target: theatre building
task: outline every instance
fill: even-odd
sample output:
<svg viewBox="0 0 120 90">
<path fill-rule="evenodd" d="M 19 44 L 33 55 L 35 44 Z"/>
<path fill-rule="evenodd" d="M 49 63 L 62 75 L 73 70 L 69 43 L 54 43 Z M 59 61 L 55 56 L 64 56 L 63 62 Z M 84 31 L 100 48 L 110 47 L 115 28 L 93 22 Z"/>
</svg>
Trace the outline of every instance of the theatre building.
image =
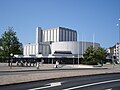
<svg viewBox="0 0 120 90">
<path fill-rule="evenodd" d="M 74 61 L 74 63 L 80 63 L 80 60 L 83 56 L 83 54 L 85 51 L 89 46 L 93 46 L 93 43 L 95 47 L 100 47 L 100 44 L 98 43 L 79 41 L 77 41 L 77 32 L 74 30 L 67 28 L 62 27 L 52 28 L 44 30 L 40 27 L 37 27 L 36 30 L 36 42 L 34 43 L 29 43 L 24 45 L 24 51 L 23 49 L 24 58 L 34 58 L 38 60 L 44 60 L 46 64 L 47 63 L 53 63 L 57 60 L 58 60 L 64 63 L 73 63 L 73 59 Z"/>
</svg>

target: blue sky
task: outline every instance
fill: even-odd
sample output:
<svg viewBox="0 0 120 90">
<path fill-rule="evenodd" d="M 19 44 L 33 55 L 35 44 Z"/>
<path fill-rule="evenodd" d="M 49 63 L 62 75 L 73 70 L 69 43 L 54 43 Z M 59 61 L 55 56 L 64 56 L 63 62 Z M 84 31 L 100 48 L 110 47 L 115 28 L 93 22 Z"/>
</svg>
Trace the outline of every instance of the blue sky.
<svg viewBox="0 0 120 90">
<path fill-rule="evenodd" d="M 43 29 L 56 27 L 61 26 L 61 27 L 65 27 L 77 30 L 78 34 L 78 40 L 82 40 L 82 34 L 85 41 L 90 41 L 94 40 L 92 38 L 94 32 L 95 38 L 95 42 L 97 42 L 101 44 L 101 46 L 106 48 L 112 46 L 117 42 L 118 42 L 118 27 L 115 25 L 118 23 L 118 19 L 120 16 L 120 0 L 0 0 L 0 35 L 3 33 L 8 26 L 13 26 L 15 30 L 14 31 L 16 32 L 19 39 L 22 44 L 35 42 L 35 28 L 38 26 L 42 27 Z"/>
</svg>

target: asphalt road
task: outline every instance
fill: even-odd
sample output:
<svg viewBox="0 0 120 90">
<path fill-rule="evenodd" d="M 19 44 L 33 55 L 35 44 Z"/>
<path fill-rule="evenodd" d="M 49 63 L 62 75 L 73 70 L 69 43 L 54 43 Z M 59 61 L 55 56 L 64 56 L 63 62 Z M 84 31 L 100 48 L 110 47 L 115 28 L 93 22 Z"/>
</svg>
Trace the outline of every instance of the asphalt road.
<svg viewBox="0 0 120 90">
<path fill-rule="evenodd" d="M 58 79 L 50 80 L 38 81 L 26 83 L 19 84 L 9 85 L 4 86 L 0 86 L 0 90 L 120 90 L 120 74 L 108 74 L 110 75 L 106 74 L 108 75 L 98 75 L 90 76 L 76 77 L 66 78 Z"/>
</svg>

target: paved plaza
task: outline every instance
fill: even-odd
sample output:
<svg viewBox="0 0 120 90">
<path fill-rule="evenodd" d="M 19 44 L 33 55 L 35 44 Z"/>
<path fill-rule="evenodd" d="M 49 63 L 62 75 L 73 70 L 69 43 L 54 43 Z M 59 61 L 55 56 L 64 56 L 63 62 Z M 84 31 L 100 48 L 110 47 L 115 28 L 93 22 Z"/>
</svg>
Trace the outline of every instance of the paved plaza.
<svg viewBox="0 0 120 90">
<path fill-rule="evenodd" d="M 56 69 L 55 67 L 54 69 L 54 64 L 42 64 L 38 70 L 35 66 L 27 67 L 19 67 L 21 66 L 17 67 L 14 63 L 13 66 L 12 68 L 11 68 L 7 66 L 7 63 L 0 63 L 0 85 L 4 85 L 11 84 L 27 82 L 32 81 L 40 80 L 53 79 L 58 78 L 71 77 L 76 76 L 93 75 L 99 74 L 114 73 L 120 73 L 120 65 L 113 65 L 107 64 L 109 65 L 105 65 L 101 68 L 102 67 L 96 67 L 92 68 L 92 66 L 76 65 L 60 65 L 60 67 Z M 85 68 L 86 67 L 88 68 Z"/>
</svg>

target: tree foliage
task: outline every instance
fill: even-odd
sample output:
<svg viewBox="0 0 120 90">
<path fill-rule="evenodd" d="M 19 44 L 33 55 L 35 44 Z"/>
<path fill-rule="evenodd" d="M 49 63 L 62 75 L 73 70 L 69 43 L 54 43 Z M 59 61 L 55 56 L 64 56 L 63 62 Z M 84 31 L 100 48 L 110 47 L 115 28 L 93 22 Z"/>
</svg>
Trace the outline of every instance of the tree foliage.
<svg viewBox="0 0 120 90">
<path fill-rule="evenodd" d="M 19 41 L 16 35 L 16 32 L 12 31 L 15 29 L 12 27 L 8 27 L 7 31 L 5 31 L 2 35 L 0 39 L 0 57 L 3 58 L 8 58 L 12 52 L 13 55 L 17 54 L 21 54 L 22 52 L 20 46 L 21 46 Z"/>
<path fill-rule="evenodd" d="M 84 58 L 82 62 L 84 64 L 91 64 L 89 65 L 93 64 L 91 65 L 97 65 L 98 63 L 102 65 L 104 60 L 106 59 L 106 57 L 107 53 L 105 49 L 100 47 L 96 48 L 95 46 L 93 49 L 93 46 L 91 46 L 87 48 L 84 54 L 83 53 Z"/>
</svg>

